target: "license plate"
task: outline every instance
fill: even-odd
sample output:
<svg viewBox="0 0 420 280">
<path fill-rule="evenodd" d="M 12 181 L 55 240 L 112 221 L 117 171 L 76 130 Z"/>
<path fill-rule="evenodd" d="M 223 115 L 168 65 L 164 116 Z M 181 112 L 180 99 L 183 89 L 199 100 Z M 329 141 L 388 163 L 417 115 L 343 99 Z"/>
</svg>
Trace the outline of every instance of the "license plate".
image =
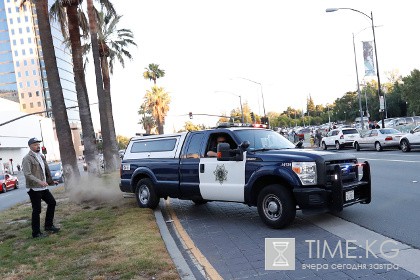
<svg viewBox="0 0 420 280">
<path fill-rule="evenodd" d="M 348 201 L 353 200 L 354 198 L 354 190 L 350 190 L 352 191 L 347 191 L 345 194 L 345 200 Z"/>
<path fill-rule="evenodd" d="M 130 170 L 130 164 L 123 164 L 122 166 L 122 170 L 126 170 L 124 171 L 129 170 Z"/>
</svg>

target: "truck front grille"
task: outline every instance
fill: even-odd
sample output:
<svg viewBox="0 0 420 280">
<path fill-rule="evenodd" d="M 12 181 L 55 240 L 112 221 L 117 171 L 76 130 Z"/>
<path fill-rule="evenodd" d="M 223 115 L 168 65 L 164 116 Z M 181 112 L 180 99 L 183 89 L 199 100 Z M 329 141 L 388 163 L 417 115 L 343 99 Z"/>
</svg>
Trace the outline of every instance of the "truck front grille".
<svg viewBox="0 0 420 280">
<path fill-rule="evenodd" d="M 336 165 L 339 165 L 341 170 L 341 178 L 344 185 L 346 184 L 350 184 L 359 181 L 358 174 L 359 174 L 358 170 L 359 166 L 357 164 L 357 160 L 355 159 L 350 159 L 348 160 L 343 160 L 326 162 L 325 164 L 326 170 L 326 184 L 327 186 L 331 186 L 334 179 L 334 169 Z"/>
</svg>

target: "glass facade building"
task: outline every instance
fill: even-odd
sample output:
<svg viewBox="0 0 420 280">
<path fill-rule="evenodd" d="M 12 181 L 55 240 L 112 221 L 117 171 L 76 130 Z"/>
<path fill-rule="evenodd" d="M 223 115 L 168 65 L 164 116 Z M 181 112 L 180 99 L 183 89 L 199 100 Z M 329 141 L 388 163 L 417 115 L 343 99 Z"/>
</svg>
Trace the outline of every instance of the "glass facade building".
<svg viewBox="0 0 420 280">
<path fill-rule="evenodd" d="M 35 6 L 27 1 L 23 7 L 19 8 L 21 0 L 0 0 L 0 94 L 14 96 L 18 98 L 22 112 L 33 113 L 51 109 L 51 101 L 43 57 L 44 57 L 39 36 Z M 56 58 L 66 107 L 77 105 L 77 98 L 75 87 L 72 62 L 72 58 L 69 50 L 65 48 L 63 37 L 60 28 L 56 22 L 51 22 L 51 29 Z M 79 122 L 79 117 L 78 108 L 68 110 L 68 117 L 70 122 Z M 54 2 L 49 0 L 49 6 Z M 47 113 L 46 116 L 51 116 L 51 113 Z"/>
</svg>

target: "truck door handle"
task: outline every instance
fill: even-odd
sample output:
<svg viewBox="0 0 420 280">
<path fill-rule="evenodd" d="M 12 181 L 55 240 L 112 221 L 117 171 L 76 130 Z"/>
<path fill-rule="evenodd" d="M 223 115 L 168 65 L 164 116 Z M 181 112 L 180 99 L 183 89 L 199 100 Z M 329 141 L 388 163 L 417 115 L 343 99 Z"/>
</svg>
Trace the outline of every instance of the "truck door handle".
<svg viewBox="0 0 420 280">
<path fill-rule="evenodd" d="M 200 164 L 200 173 L 204 173 L 204 164 Z"/>
</svg>

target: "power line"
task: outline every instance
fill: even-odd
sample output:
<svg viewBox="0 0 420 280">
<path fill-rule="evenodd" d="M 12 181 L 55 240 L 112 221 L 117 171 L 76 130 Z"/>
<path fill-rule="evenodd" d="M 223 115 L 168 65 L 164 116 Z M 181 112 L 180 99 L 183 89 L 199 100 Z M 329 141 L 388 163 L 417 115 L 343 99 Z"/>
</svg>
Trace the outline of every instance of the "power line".
<svg viewBox="0 0 420 280">
<path fill-rule="evenodd" d="M 32 115 L 44 113 L 53 111 L 51 110 L 53 109 L 49 109 L 47 110 L 41 111 L 27 114 L 10 120 L 3 123 L 0 123 L 0 126 L 2 126 L 10 123 L 15 121 L 26 117 Z M 79 107 L 79 105 L 74 106 L 66 107 L 67 111 L 69 109 L 73 109 Z M 88 105 L 94 105 L 98 103 L 96 102 L 97 103 L 92 103 Z"/>
</svg>

